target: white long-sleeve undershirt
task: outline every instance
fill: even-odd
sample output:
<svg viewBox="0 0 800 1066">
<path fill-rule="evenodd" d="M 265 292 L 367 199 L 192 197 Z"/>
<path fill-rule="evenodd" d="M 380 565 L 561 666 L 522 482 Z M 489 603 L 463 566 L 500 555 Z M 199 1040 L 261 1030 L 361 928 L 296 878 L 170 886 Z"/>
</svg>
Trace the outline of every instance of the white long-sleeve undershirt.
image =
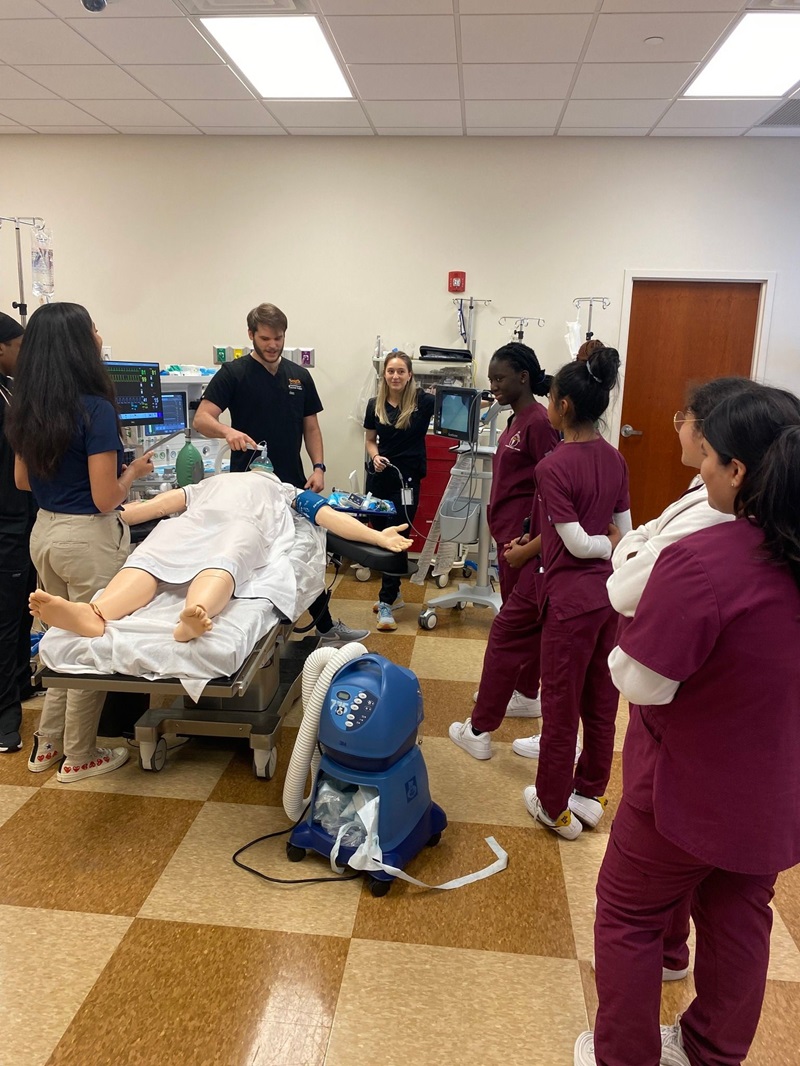
<svg viewBox="0 0 800 1066">
<path fill-rule="evenodd" d="M 657 673 L 643 665 L 626 653 L 617 645 L 609 655 L 608 663 L 612 679 L 616 687 L 629 702 L 641 705 L 663 705 L 671 703 L 679 687 L 680 683 Z"/>
<path fill-rule="evenodd" d="M 556 530 L 569 553 L 577 558 L 586 559 L 593 558 L 610 559 L 612 554 L 611 542 L 606 534 L 589 535 L 579 522 L 553 524 Z M 621 513 L 613 513 L 613 523 L 623 535 L 630 531 L 632 527 L 631 514 L 629 510 Z"/>
</svg>

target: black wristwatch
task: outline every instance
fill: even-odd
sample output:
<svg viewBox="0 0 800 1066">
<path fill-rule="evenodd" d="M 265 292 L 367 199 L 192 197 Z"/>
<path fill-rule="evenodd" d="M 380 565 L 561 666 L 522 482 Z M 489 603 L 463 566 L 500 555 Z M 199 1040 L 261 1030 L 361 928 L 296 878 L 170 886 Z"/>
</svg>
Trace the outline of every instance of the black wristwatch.
<svg viewBox="0 0 800 1066">
<path fill-rule="evenodd" d="M 314 464 L 313 465 L 313 469 L 317 469 L 321 470 L 324 474 L 326 471 L 326 467 L 324 463 L 316 463 Z"/>
</svg>

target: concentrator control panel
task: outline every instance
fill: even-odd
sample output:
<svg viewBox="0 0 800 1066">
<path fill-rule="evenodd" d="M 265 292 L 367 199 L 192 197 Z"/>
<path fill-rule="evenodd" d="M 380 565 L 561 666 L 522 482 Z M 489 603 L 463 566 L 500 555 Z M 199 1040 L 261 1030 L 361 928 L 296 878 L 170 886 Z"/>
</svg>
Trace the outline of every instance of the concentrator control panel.
<svg viewBox="0 0 800 1066">
<path fill-rule="evenodd" d="M 351 731 L 364 725 L 371 717 L 377 704 L 377 696 L 364 690 L 342 688 L 331 689 L 330 696 L 330 711 L 332 719 L 337 726 L 344 731 Z"/>
</svg>

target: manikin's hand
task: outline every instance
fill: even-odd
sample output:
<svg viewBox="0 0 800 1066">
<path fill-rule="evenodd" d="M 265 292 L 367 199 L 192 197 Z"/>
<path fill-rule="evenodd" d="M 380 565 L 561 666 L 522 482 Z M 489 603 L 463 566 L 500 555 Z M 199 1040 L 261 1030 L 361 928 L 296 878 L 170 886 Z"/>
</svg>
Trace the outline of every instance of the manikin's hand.
<svg viewBox="0 0 800 1066">
<path fill-rule="evenodd" d="M 319 494 L 323 494 L 324 484 L 324 473 L 318 469 L 314 469 L 305 484 L 304 488 Z"/>
<path fill-rule="evenodd" d="M 408 528 L 407 523 L 399 526 L 392 526 L 381 531 L 377 531 L 377 542 L 379 546 L 394 552 L 399 552 L 407 550 L 411 547 L 413 541 L 402 535 L 402 531 Z"/>
<path fill-rule="evenodd" d="M 245 433 L 232 428 L 225 438 L 232 451 L 241 451 L 254 450 L 258 449 L 258 443 Z"/>
</svg>

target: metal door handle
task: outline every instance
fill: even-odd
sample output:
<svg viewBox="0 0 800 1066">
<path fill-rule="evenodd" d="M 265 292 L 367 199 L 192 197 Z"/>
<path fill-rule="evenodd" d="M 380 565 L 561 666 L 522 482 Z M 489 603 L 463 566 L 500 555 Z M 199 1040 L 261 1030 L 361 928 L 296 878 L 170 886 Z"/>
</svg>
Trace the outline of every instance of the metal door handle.
<svg viewBox="0 0 800 1066">
<path fill-rule="evenodd" d="M 623 437 L 628 438 L 634 436 L 639 436 L 643 435 L 643 431 L 636 430 L 629 424 L 624 424 L 621 428 L 620 432 Z"/>
</svg>

